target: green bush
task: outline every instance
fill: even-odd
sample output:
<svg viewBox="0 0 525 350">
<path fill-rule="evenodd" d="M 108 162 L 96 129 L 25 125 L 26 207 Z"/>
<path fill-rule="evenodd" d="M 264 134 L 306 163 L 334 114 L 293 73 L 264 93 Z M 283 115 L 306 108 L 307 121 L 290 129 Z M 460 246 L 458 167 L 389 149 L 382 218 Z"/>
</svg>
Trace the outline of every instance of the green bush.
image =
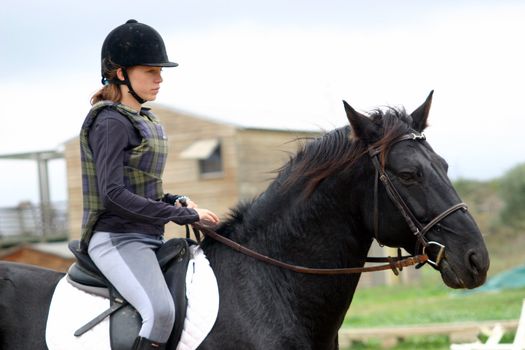
<svg viewBox="0 0 525 350">
<path fill-rule="evenodd" d="M 506 173 L 501 180 L 500 191 L 504 204 L 503 208 L 500 213 L 501 222 L 516 229 L 525 229 L 525 164 L 522 164 L 515 167 Z"/>
</svg>

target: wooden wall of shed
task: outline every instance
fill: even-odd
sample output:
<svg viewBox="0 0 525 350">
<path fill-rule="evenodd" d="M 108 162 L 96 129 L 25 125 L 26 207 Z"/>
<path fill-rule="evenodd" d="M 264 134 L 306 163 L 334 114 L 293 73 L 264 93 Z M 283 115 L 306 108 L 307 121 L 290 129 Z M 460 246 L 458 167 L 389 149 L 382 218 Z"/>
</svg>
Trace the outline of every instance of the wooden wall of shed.
<svg viewBox="0 0 525 350">
<path fill-rule="evenodd" d="M 305 138 L 315 136 L 315 133 L 257 129 L 243 129 L 238 131 L 237 141 L 238 163 L 239 193 L 240 199 L 251 199 L 266 189 L 269 184 L 277 175 L 276 171 L 286 163 L 298 150 L 301 144 L 306 142 Z"/>
<path fill-rule="evenodd" d="M 65 145 L 64 156 L 66 161 L 67 181 L 68 209 L 69 235 L 70 239 L 79 239 L 81 230 L 83 204 L 82 203 L 82 187 L 79 138 L 77 137 L 66 142 Z"/>
<path fill-rule="evenodd" d="M 175 194 L 183 194 L 187 195 L 202 208 L 207 208 L 222 216 L 226 214 L 229 208 L 235 204 L 238 197 L 237 180 L 237 163 L 235 138 L 236 128 L 228 124 L 220 123 L 178 112 L 161 108 L 154 108 L 155 112 L 165 127 L 169 140 L 169 154 L 163 178 L 164 184 L 164 191 Z M 195 159 L 181 159 L 181 153 L 196 141 L 218 138 L 221 145 L 223 164 L 223 171 L 220 175 L 209 177 L 201 177 L 199 169 L 199 161 Z M 166 227 L 167 236 L 181 233 L 182 229 L 174 223 L 170 223 Z"/>
</svg>

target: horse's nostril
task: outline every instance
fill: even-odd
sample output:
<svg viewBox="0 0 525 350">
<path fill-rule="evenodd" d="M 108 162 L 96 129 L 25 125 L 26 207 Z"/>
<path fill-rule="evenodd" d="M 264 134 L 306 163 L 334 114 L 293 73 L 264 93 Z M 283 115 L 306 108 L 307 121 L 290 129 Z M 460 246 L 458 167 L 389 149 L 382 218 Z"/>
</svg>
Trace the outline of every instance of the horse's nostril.
<svg viewBox="0 0 525 350">
<path fill-rule="evenodd" d="M 466 252 L 464 259 L 465 267 L 469 270 L 470 274 L 469 278 L 472 282 L 470 289 L 471 288 L 481 285 L 486 281 L 488 271 L 490 262 L 487 253 L 482 249 L 471 249 Z"/>
<path fill-rule="evenodd" d="M 478 275 L 483 269 L 479 257 L 475 251 L 472 250 L 467 253 L 467 265 L 471 267 L 472 271 L 475 275 Z"/>
</svg>

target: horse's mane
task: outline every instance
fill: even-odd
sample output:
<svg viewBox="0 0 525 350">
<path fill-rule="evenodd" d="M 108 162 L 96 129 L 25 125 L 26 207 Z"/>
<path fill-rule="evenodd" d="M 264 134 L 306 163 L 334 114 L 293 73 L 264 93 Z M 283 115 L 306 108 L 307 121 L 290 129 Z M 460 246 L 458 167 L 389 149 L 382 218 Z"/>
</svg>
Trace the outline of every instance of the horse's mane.
<svg viewBox="0 0 525 350">
<path fill-rule="evenodd" d="M 368 152 L 368 147 L 372 146 L 381 149 L 380 159 L 383 165 L 393 140 L 409 132 L 412 123 L 412 119 L 403 108 L 388 107 L 385 109 L 376 109 L 371 112 L 369 117 L 378 128 L 380 138 L 369 145 L 363 140 L 359 139 L 350 126 L 335 129 L 312 141 L 303 145 L 294 158 L 291 158 L 289 162 L 279 169 L 279 176 L 282 180 L 284 186 L 290 186 L 304 179 L 304 194 L 309 197 L 322 181 L 344 169 L 351 167 L 363 156 Z"/>
<path fill-rule="evenodd" d="M 317 138 L 308 139 L 307 143 L 303 141 L 298 152 L 289 161 L 276 171 L 277 176 L 273 183 L 279 183 L 277 187 L 280 192 L 291 188 L 295 183 L 301 183 L 302 195 L 310 196 L 322 182 L 329 177 L 345 169 L 352 167 L 362 157 L 367 154 L 369 146 L 377 147 L 381 149 L 380 159 L 383 164 L 388 153 L 389 147 L 393 140 L 409 132 L 412 122 L 411 116 L 407 114 L 403 108 L 386 107 L 382 109 L 375 109 L 369 113 L 369 117 L 378 128 L 380 137 L 371 144 L 357 137 L 349 125 L 332 130 Z M 243 224 L 246 215 L 257 198 L 253 200 L 241 202 L 231 211 L 229 217 L 220 227 L 221 234 L 229 235 L 234 226 Z M 271 191 L 272 184 L 267 191 Z"/>
</svg>

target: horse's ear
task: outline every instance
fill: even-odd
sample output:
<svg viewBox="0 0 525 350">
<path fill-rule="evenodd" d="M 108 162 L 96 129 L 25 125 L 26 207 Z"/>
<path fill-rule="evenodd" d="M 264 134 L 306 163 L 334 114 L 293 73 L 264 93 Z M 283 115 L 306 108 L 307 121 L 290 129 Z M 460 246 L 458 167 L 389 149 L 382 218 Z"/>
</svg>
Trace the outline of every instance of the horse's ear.
<svg viewBox="0 0 525 350">
<path fill-rule="evenodd" d="M 425 102 L 413 112 L 412 112 L 411 116 L 413 120 L 413 124 L 412 126 L 416 131 L 421 132 L 428 126 L 427 121 L 431 105 L 433 93 L 433 89 L 428 96 Z"/>
<path fill-rule="evenodd" d="M 378 132 L 377 127 L 370 118 L 358 112 L 350 106 L 347 102 L 343 100 L 343 102 L 348 119 L 350 123 L 353 135 L 359 139 L 363 140 L 365 143 L 370 144 L 378 140 L 380 136 Z"/>
</svg>

